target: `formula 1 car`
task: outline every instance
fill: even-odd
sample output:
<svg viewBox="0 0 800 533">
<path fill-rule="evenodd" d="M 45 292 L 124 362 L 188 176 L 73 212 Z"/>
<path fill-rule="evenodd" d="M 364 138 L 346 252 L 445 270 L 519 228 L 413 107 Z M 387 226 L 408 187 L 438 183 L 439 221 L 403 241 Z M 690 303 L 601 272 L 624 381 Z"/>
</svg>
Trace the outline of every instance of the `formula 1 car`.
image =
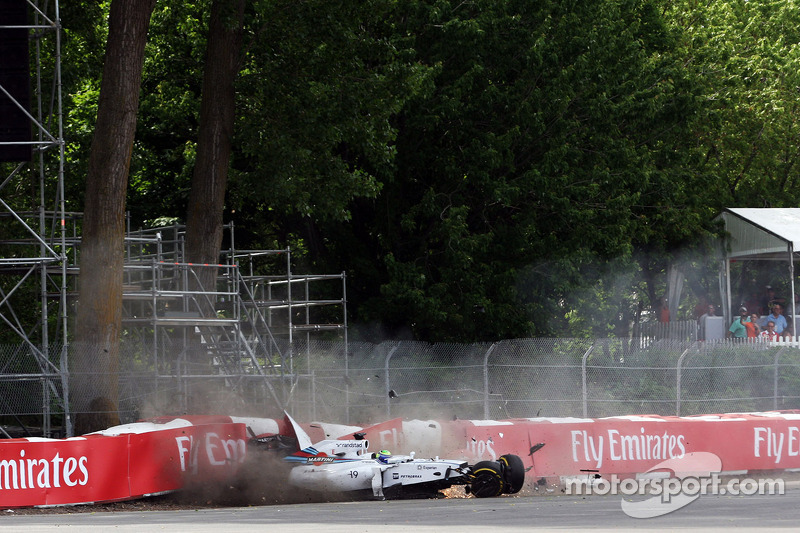
<svg viewBox="0 0 800 533">
<path fill-rule="evenodd" d="M 392 455 L 388 452 L 369 453 L 369 440 L 364 439 L 364 434 L 356 433 L 352 440 L 326 440 L 313 444 L 302 428 L 287 414 L 296 435 L 298 451 L 289 454 L 282 460 L 293 466 L 289 473 L 289 484 L 312 491 L 344 492 L 357 496 L 379 499 L 437 498 L 443 496 L 439 491 L 462 484 L 468 492 L 479 498 L 499 496 L 503 494 L 516 494 L 524 485 L 525 470 L 522 460 L 518 456 L 511 454 L 501 456 L 498 461 L 482 461 L 474 465 L 459 460 L 431 459 L 417 459 L 413 452 L 409 455 Z"/>
</svg>

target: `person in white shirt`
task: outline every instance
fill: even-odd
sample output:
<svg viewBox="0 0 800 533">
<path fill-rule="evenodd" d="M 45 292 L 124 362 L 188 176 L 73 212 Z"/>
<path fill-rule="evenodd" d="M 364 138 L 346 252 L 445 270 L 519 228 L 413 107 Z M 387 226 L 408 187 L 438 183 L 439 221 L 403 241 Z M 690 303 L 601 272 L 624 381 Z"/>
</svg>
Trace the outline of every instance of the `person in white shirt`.
<svg viewBox="0 0 800 533">
<path fill-rule="evenodd" d="M 778 333 L 775 330 L 775 324 L 772 320 L 768 320 L 765 329 L 760 333 L 760 337 L 769 341 L 773 341 L 778 339 L 779 337 Z"/>
</svg>

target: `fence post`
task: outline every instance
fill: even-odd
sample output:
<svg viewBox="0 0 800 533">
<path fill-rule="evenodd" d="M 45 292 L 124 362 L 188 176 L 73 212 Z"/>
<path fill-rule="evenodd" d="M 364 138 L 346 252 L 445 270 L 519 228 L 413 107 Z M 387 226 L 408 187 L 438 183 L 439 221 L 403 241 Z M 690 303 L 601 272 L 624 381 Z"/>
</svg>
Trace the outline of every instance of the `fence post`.
<svg viewBox="0 0 800 533">
<path fill-rule="evenodd" d="M 492 343 L 488 349 L 484 357 L 483 373 L 484 375 L 484 417 L 485 421 L 490 419 L 489 401 L 489 383 L 488 360 L 492 352 L 494 351 L 496 344 Z"/>
<path fill-rule="evenodd" d="M 59 371 L 61 380 L 63 405 L 64 410 L 65 430 L 65 437 L 73 437 L 73 430 L 72 413 L 69 400 L 70 396 L 70 382 L 68 362 L 68 352 L 69 346 L 65 342 L 60 349 L 60 362 Z"/>
<path fill-rule="evenodd" d="M 676 371 L 676 416 L 681 416 L 681 390 L 682 368 L 682 363 L 684 358 L 688 353 L 691 346 L 685 350 L 678 359 Z"/>
<path fill-rule="evenodd" d="M 773 409 L 777 410 L 778 408 L 779 372 L 779 362 L 780 358 L 785 348 L 780 348 L 782 349 L 776 350 L 774 361 L 774 371 L 773 394 Z"/>
<path fill-rule="evenodd" d="M 49 378 L 43 378 L 39 381 L 42 387 L 42 406 L 43 418 L 42 422 L 43 428 L 43 435 L 46 437 L 52 437 L 51 432 L 51 423 L 50 398 L 48 384 Z"/>
<path fill-rule="evenodd" d="M 589 356 L 592 352 L 594 348 L 594 342 L 588 349 L 584 354 L 582 358 L 582 403 L 583 417 L 588 419 L 588 398 L 587 377 L 586 364 Z"/>
<path fill-rule="evenodd" d="M 392 347 L 387 356 L 385 360 L 385 394 L 387 414 L 387 419 L 391 418 L 391 397 L 390 393 L 391 389 L 389 373 L 389 368 L 390 360 L 393 355 L 400 346 L 400 342 L 398 342 L 397 346 Z"/>
<path fill-rule="evenodd" d="M 311 396 L 311 407 L 312 415 L 311 420 L 318 420 L 317 414 L 316 401 L 317 394 L 316 393 L 316 370 L 312 369 L 310 374 L 311 382 L 310 390 Z M 348 401 L 348 412 L 350 406 Z"/>
</svg>

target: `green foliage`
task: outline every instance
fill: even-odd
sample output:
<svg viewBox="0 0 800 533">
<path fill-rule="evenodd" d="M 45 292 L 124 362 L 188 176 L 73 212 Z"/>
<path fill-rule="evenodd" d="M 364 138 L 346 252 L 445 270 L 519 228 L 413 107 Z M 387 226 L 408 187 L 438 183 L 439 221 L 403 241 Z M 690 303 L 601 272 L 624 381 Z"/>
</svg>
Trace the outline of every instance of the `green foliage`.
<svg viewBox="0 0 800 533">
<path fill-rule="evenodd" d="M 695 239 L 705 219 L 677 214 L 676 209 L 691 202 L 692 192 L 676 183 L 687 176 L 692 152 L 678 152 L 695 110 L 691 80 L 686 79 L 671 52 L 675 39 L 649 2 L 563 4 L 559 2 L 475 2 L 468 4 L 442 1 L 431 4 L 408 2 L 399 4 L 405 33 L 413 35 L 417 61 L 434 69 L 433 86 L 410 101 L 398 116 L 397 177 L 383 186 L 378 203 L 361 210 L 375 245 L 387 268 L 379 298 L 364 306 L 364 318 L 410 327 L 415 337 L 434 340 L 483 339 L 549 334 L 592 333 L 607 332 L 620 313 L 630 318 L 630 302 L 615 300 L 599 327 L 584 326 L 595 317 L 575 318 L 575 304 L 593 305 L 605 296 L 586 298 L 600 271 L 637 270 L 630 257 L 637 246 L 662 245 L 666 238 L 674 245 Z M 625 290 L 611 289 L 615 299 Z"/>
<path fill-rule="evenodd" d="M 685 30 L 685 59 L 695 73 L 695 78 L 703 87 L 703 94 L 708 106 L 704 121 L 699 122 L 695 135 L 704 157 L 698 170 L 719 176 L 720 187 L 715 191 L 727 206 L 768 207 L 795 207 L 800 199 L 797 192 L 798 112 L 796 89 L 800 80 L 800 6 L 793 2 L 748 2 L 743 0 L 703 3 L 690 2 L 670 3 L 671 19 Z"/>
<path fill-rule="evenodd" d="M 140 101 L 140 118 L 136 136 L 137 147 L 131 166 L 128 203 L 135 224 L 142 224 L 145 220 L 166 216 L 185 220 L 189 192 L 196 151 L 196 141 L 210 1 L 188 3 L 158 3 L 152 17 Z"/>
<path fill-rule="evenodd" d="M 88 167 L 89 150 L 94 129 L 106 41 L 108 30 L 107 23 L 110 1 L 97 2 L 76 2 L 61 6 L 61 15 L 63 23 L 61 70 L 62 92 L 64 115 L 63 119 L 65 144 L 65 174 L 69 179 L 65 180 L 67 210 L 82 211 L 86 172 Z"/>
<path fill-rule="evenodd" d="M 240 75 L 236 146 L 230 195 L 232 207 L 238 210 L 270 210 L 269 216 L 284 217 L 290 222 L 297 219 L 346 221 L 350 219 L 353 199 L 359 197 L 375 197 L 382 186 L 377 178 L 390 174 L 395 153 L 392 145 L 395 135 L 390 119 L 425 78 L 425 69 L 399 60 L 405 52 L 402 36 L 393 35 L 385 19 L 393 2 L 374 0 L 338 2 L 334 9 L 328 2 L 257 2 L 254 8 L 250 38 Z"/>
<path fill-rule="evenodd" d="M 224 220 L 236 223 L 238 247 L 292 249 L 298 271 L 348 272 L 348 309 L 354 338 L 404 338 L 459 342 L 545 335 L 584 337 L 630 334 L 628 328 L 664 294 L 668 264 L 691 264 L 690 301 L 715 290 L 713 253 L 700 242 L 717 231 L 710 221 L 722 206 L 797 206 L 798 107 L 796 100 L 800 7 L 787 2 L 624 0 L 555 1 L 347 0 L 342 2 L 255 0 L 247 5 L 244 51 L 237 86 L 237 119 Z M 133 225 L 184 218 L 193 165 L 210 1 L 158 4 L 152 17 L 128 199 Z M 65 6 L 64 73 L 69 210 L 80 210 L 102 66 L 108 2 L 81 2 Z"/>
</svg>

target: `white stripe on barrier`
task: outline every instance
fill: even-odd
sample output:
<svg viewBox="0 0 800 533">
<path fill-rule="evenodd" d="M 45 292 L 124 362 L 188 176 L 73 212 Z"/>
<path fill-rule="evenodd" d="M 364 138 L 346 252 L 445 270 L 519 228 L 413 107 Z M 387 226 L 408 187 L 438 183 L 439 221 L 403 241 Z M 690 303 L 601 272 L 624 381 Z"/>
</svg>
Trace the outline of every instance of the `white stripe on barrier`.
<svg viewBox="0 0 800 533">
<path fill-rule="evenodd" d="M 745 421 L 749 419 L 745 418 L 722 417 L 718 415 L 696 415 L 698 416 L 680 417 L 680 419 L 685 420 L 695 420 L 707 422 L 726 422 Z"/>
<path fill-rule="evenodd" d="M 139 434 L 151 432 L 178 428 L 192 426 L 192 423 L 185 419 L 177 418 L 164 423 L 142 422 L 138 422 L 116 426 L 88 434 L 90 435 L 100 435 L 109 437 L 127 434 Z"/>
<path fill-rule="evenodd" d="M 793 413 L 771 412 L 752 412 L 747 414 L 755 416 L 759 416 L 789 420 L 800 420 L 800 413 Z"/>
<path fill-rule="evenodd" d="M 616 419 L 633 421 L 650 422 L 666 422 L 666 420 L 662 418 L 653 417 L 645 416 L 634 415 L 630 416 L 618 416 L 604 417 L 600 419 L 603 420 Z"/>
<path fill-rule="evenodd" d="M 522 420 L 533 422 L 549 422 L 555 424 L 587 423 L 595 422 L 595 419 L 581 418 L 575 418 L 567 417 L 563 418 L 543 417 L 535 417 L 533 418 L 522 418 Z"/>
<path fill-rule="evenodd" d="M 60 442 L 69 441 L 86 440 L 86 438 L 82 436 L 77 437 L 73 437 L 62 439 L 57 439 L 42 437 L 26 437 L 18 440 L 23 440 L 29 442 Z M 0 442 L 8 442 L 4 440 Z"/>
</svg>

